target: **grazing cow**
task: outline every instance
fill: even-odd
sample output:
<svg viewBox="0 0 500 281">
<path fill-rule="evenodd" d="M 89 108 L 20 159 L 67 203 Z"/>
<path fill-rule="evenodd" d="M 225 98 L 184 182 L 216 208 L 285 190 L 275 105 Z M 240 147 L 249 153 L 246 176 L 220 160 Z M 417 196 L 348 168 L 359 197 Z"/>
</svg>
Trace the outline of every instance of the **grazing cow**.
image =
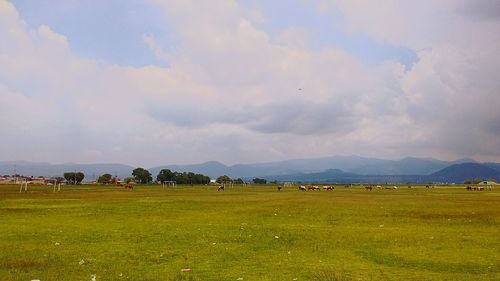
<svg viewBox="0 0 500 281">
<path fill-rule="evenodd" d="M 377 185 L 376 187 L 377 189 L 381 189 L 382 188 L 381 185 Z"/>
<path fill-rule="evenodd" d="M 126 184 L 122 186 L 126 189 L 133 189 L 133 185 L 129 184 Z"/>
<path fill-rule="evenodd" d="M 392 189 L 397 190 L 399 188 L 397 186 L 393 186 Z"/>
<path fill-rule="evenodd" d="M 281 191 L 282 187 L 283 186 L 279 185 L 277 187 L 278 191 Z"/>
<path fill-rule="evenodd" d="M 472 190 L 473 188 L 470 186 L 468 186 L 464 189 L 468 190 Z"/>
<path fill-rule="evenodd" d="M 220 190 L 224 191 L 225 190 L 225 186 L 226 185 L 222 184 L 218 187 L 218 191 L 222 191 Z"/>
<path fill-rule="evenodd" d="M 320 190 L 319 186 L 307 186 L 307 190 Z"/>
<path fill-rule="evenodd" d="M 313 186 L 309 185 L 305 187 L 307 188 L 306 189 L 307 191 L 312 190 L 319 190 L 319 187 L 317 186 Z"/>
<path fill-rule="evenodd" d="M 411 189 L 413 187 L 411 185 L 407 185 L 409 186 L 407 187 Z"/>
<path fill-rule="evenodd" d="M 323 186 L 323 189 L 326 190 L 332 190 L 335 189 L 331 186 Z"/>
<path fill-rule="evenodd" d="M 368 191 L 372 191 L 372 186 L 365 186 L 365 190 Z"/>
<path fill-rule="evenodd" d="M 301 185 L 300 187 L 299 185 L 299 190 L 304 191 L 306 191 L 307 190 L 305 186 Z"/>
</svg>

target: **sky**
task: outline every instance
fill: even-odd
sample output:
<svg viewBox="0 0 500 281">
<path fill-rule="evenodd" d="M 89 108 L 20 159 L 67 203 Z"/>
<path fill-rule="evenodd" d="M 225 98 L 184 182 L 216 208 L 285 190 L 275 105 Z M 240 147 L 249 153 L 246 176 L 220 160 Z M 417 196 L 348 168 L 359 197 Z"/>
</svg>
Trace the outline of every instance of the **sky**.
<svg viewBox="0 0 500 281">
<path fill-rule="evenodd" d="M 0 0 L 0 160 L 24 160 L 41 162 L 116 163 L 147 166 L 196 163 L 213 160 L 229 164 L 259 162 L 338 155 L 354 155 L 392 159 L 414 156 L 451 160 L 468 157 L 481 161 L 500 161 L 500 31 L 500 0 L 393 1 L 347 0 L 213 0 L 87 0 Z"/>
</svg>

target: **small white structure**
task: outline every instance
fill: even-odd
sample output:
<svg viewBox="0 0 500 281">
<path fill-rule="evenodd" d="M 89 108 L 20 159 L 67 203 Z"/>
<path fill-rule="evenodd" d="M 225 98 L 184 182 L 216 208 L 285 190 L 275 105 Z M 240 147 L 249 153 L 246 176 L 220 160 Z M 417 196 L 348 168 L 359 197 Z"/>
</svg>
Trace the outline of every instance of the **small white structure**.
<svg viewBox="0 0 500 281">
<path fill-rule="evenodd" d="M 486 186 L 484 187 L 491 191 L 494 187 L 494 186 L 499 185 L 499 184 L 493 181 L 483 181 L 478 184 L 480 187 L 477 188 L 484 188 L 481 186 Z"/>
<path fill-rule="evenodd" d="M 26 180 L 23 180 L 20 185 L 20 194 L 23 190 L 24 187 L 24 191 L 27 192 L 28 190 L 28 183 L 30 183 Z"/>
<path fill-rule="evenodd" d="M 38 184 L 39 186 L 40 184 L 47 185 L 52 185 L 53 187 L 53 192 L 60 191 L 61 191 L 61 185 L 62 183 L 60 181 L 52 179 L 44 179 L 43 182 L 40 180 L 34 180 L 27 178 L 25 178 L 21 181 L 20 186 L 20 192 L 22 192 L 24 188 L 25 193 L 26 192 L 28 191 L 28 185 Z"/>
<path fill-rule="evenodd" d="M 59 191 L 61 190 L 61 183 L 59 182 L 55 182 L 53 185 L 53 192 L 57 191 L 56 190 L 56 188 L 58 192 Z"/>
<path fill-rule="evenodd" d="M 493 185 L 497 185 L 499 184 L 493 181 L 483 181 L 478 184 L 479 185 L 485 185 L 489 186 Z"/>
<path fill-rule="evenodd" d="M 173 187 L 177 186 L 176 185 L 176 181 L 163 181 L 161 182 L 162 184 L 162 188 L 166 188 L 170 186 Z"/>
</svg>

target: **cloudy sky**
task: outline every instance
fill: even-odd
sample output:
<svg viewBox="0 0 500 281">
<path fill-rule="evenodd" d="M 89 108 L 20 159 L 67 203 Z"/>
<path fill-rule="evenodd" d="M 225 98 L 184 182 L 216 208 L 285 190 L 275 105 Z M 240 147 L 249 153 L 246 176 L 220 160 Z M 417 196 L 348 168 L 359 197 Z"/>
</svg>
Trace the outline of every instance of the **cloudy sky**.
<svg viewBox="0 0 500 281">
<path fill-rule="evenodd" d="M 407 156 L 430 157 L 448 160 L 469 157 L 482 161 L 500 161 L 500 0 L 383 1 L 359 0 L 240 0 L 107 0 L 0 0 L 0 160 L 23 160 L 53 162 L 117 162 L 135 165 L 182 164 L 214 160 L 230 164 L 337 155 L 355 155 L 393 159 Z"/>
</svg>

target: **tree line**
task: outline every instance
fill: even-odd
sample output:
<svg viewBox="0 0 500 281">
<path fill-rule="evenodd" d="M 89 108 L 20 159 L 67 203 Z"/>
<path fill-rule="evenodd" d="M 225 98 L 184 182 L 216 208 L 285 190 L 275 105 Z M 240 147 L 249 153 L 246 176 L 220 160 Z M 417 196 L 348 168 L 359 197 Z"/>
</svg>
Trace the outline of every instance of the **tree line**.
<svg viewBox="0 0 500 281">
<path fill-rule="evenodd" d="M 241 178 L 233 179 L 226 175 L 222 175 L 224 176 L 219 176 L 216 180 L 216 182 L 220 184 L 225 183 L 241 184 L 245 184 L 245 183 Z M 267 183 L 267 179 L 255 178 L 251 181 L 255 184 L 265 184 Z"/>
<path fill-rule="evenodd" d="M 198 174 L 191 172 L 177 172 L 166 169 L 162 169 L 156 177 L 156 182 L 175 182 L 178 184 L 189 184 L 193 185 L 198 184 L 206 184 L 210 183 L 210 177 L 202 174 Z M 132 171 L 132 177 L 128 177 L 124 179 L 125 184 L 133 181 L 137 183 L 144 184 L 151 183 L 153 180 L 152 174 L 146 169 L 139 167 Z M 70 184 L 80 184 L 83 180 L 85 176 L 83 172 L 66 172 L 64 175 L 64 179 Z M 104 184 L 113 184 L 118 182 L 117 178 L 108 173 L 106 173 L 98 177 L 97 182 Z M 242 184 L 246 183 L 240 178 L 232 179 L 226 175 L 217 177 L 216 182 L 220 184 L 227 183 Z M 266 184 L 267 180 L 259 178 L 255 178 L 251 181 L 255 184 Z"/>
<path fill-rule="evenodd" d="M 164 182 L 173 181 L 179 184 L 206 184 L 210 183 L 210 177 L 202 174 L 196 174 L 192 172 L 173 172 L 168 169 L 162 169 L 159 173 L 156 178 L 157 182 Z"/>
</svg>

